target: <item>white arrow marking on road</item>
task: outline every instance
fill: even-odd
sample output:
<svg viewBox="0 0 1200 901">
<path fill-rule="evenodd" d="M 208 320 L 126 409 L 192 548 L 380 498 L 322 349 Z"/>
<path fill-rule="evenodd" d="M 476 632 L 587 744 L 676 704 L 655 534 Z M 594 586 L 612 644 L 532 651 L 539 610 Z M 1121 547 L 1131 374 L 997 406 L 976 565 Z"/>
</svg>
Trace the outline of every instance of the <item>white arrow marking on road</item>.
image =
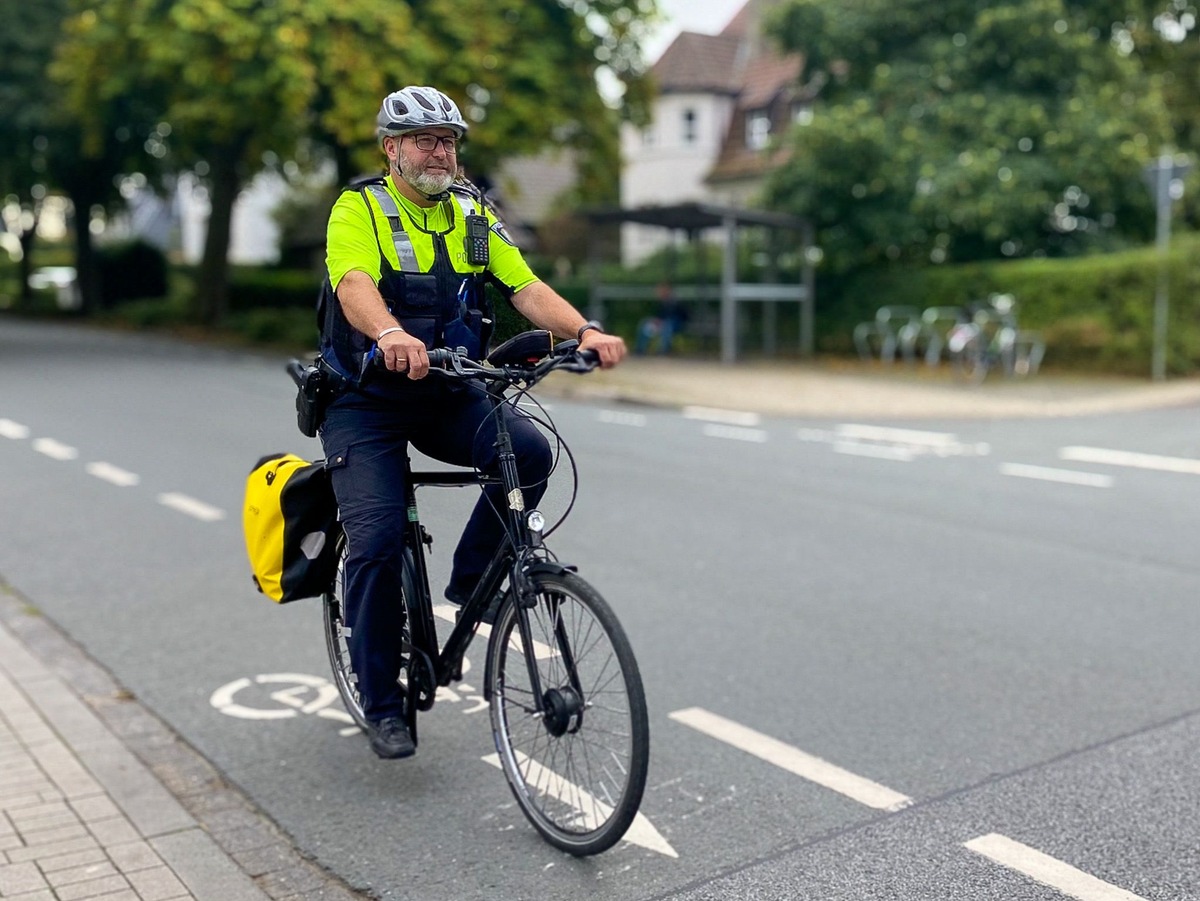
<svg viewBox="0 0 1200 901">
<path fill-rule="evenodd" d="M 105 462 L 88 463 L 85 469 L 89 474 L 120 487 L 128 487 L 136 485 L 140 481 L 139 476 Z"/>
<path fill-rule="evenodd" d="M 16 440 L 23 440 L 29 437 L 30 433 L 29 428 L 20 424 L 5 418 L 0 418 L 0 437 Z"/>
<path fill-rule="evenodd" d="M 1114 479 L 1108 475 L 1022 464 L 1002 463 L 999 470 L 1003 475 L 1091 487 L 1104 488 L 1112 487 Z"/>
<path fill-rule="evenodd" d="M 694 707 L 670 713 L 670 718 L 804 778 L 835 791 L 872 808 L 893 811 L 906 807 L 912 803 L 910 798 L 863 777 L 858 776 L 830 763 L 747 727 L 700 708 Z"/>
<path fill-rule="evenodd" d="M 1112 885 L 1045 854 L 1002 835 L 993 833 L 966 842 L 965 847 L 1004 866 L 1008 867 L 1081 901 L 1147 901 L 1142 897 Z"/>
<path fill-rule="evenodd" d="M 434 614 L 451 623 L 457 622 L 458 607 L 448 604 L 443 604 L 432 607 Z M 558 652 L 542 642 L 534 640 L 535 659 L 549 659 L 558 656 Z M 485 623 L 481 623 L 476 632 L 481 638 L 488 639 L 491 633 L 491 627 Z M 521 641 L 515 628 L 509 640 L 512 646 L 517 650 L 521 651 Z M 464 673 L 468 670 L 464 669 Z"/>
<path fill-rule="evenodd" d="M 1077 447 L 1060 448 L 1059 457 L 1064 460 L 1094 463 L 1196 475 L 1200 475 L 1200 460 L 1156 455 L 1099 448 Z"/>
<path fill-rule="evenodd" d="M 517 751 L 518 766 L 525 770 L 527 783 L 542 792 L 570 806 L 581 814 L 584 829 L 593 829 L 611 815 L 614 809 L 600 801 L 587 792 Z M 639 812 L 622 839 L 669 857 L 678 858 L 678 854 L 644 815 Z M 480 759 L 497 768 L 503 769 L 498 754 L 491 754 Z"/>
<path fill-rule="evenodd" d="M 158 499 L 161 504 L 206 522 L 218 521 L 225 518 L 225 511 L 180 493 L 165 493 L 159 495 Z"/>
<path fill-rule="evenodd" d="M 32 446 L 36 451 L 56 460 L 63 461 L 75 459 L 78 455 L 77 449 L 50 438 L 39 438 L 34 441 Z"/>
</svg>

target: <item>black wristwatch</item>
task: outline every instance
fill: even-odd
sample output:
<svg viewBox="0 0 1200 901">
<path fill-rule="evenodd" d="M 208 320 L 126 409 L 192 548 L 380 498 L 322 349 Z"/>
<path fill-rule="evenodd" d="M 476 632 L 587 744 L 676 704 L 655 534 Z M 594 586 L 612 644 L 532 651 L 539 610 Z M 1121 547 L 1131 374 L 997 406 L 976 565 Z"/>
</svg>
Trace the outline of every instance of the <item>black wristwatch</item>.
<svg viewBox="0 0 1200 901">
<path fill-rule="evenodd" d="M 595 320 L 589 320 L 580 327 L 577 333 L 577 340 L 582 340 L 584 334 L 589 330 L 596 330 L 604 334 L 604 329 L 601 323 Z"/>
</svg>

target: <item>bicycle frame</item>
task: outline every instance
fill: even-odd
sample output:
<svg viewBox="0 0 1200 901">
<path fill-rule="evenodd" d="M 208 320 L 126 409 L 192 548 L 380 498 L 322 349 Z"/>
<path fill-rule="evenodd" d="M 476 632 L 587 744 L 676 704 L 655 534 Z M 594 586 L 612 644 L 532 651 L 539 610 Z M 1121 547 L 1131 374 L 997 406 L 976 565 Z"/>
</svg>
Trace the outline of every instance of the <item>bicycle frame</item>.
<svg viewBox="0 0 1200 901">
<path fill-rule="evenodd" d="M 534 642 L 522 599 L 528 592 L 524 585 L 526 575 L 547 567 L 562 571 L 576 568 L 543 559 L 529 563 L 529 552 L 539 546 L 531 538 L 523 516 L 524 506 L 511 436 L 504 418 L 499 416 L 497 440 L 500 473 L 495 476 L 466 471 L 415 471 L 407 466 L 405 539 L 410 550 L 414 584 L 404 586 L 409 598 L 411 653 L 419 653 L 431 677 L 430 693 L 424 704 L 412 704 L 411 721 L 416 711 L 432 708 L 434 686 L 445 686 L 462 678 L 462 661 L 487 608 L 507 577 L 518 606 L 518 626 L 537 705 L 541 708 L 540 674 L 532 658 Z M 420 522 L 415 490 L 420 486 L 455 487 L 501 485 L 508 503 L 505 534 L 440 652 L 424 550 L 432 541 Z M 577 690 L 581 693 L 565 635 L 557 635 L 559 647 Z M 488 393 L 496 412 L 505 401 L 504 390 L 489 387 Z M 483 690 L 485 699 L 491 700 L 491 680 L 485 677 Z M 410 696 L 415 700 L 420 694 L 410 686 Z"/>
</svg>

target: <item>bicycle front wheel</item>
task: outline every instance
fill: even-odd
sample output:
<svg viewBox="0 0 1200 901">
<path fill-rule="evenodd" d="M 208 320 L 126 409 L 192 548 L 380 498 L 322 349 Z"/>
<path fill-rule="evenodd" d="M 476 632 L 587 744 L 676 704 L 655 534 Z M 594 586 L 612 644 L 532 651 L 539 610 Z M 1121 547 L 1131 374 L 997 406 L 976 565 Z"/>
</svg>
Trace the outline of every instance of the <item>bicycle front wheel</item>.
<svg viewBox="0 0 1200 901">
<path fill-rule="evenodd" d="M 500 611 L 488 649 L 493 734 L 501 765 L 521 809 L 547 842 L 573 855 L 584 856 L 603 852 L 620 840 L 636 816 L 645 786 L 649 755 L 649 727 L 643 687 L 633 651 L 616 617 L 598 592 L 572 572 L 533 576 L 537 605 L 527 610 L 533 654 L 526 655 L 520 633 L 517 607 L 510 593 Z"/>
</svg>

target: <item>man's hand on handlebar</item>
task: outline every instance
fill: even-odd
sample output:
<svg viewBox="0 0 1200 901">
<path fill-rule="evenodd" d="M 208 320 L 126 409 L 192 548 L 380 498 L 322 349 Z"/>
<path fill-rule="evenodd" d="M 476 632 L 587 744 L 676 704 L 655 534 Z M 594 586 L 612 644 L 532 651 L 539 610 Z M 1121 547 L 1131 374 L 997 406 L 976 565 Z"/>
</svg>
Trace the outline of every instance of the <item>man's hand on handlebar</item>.
<svg viewBox="0 0 1200 901">
<path fill-rule="evenodd" d="M 579 350 L 588 350 L 596 352 L 599 358 L 601 368 L 610 368 L 617 365 L 624 357 L 626 353 L 625 341 L 619 336 L 607 334 L 595 329 L 588 329 L 579 344 Z"/>
<path fill-rule="evenodd" d="M 398 331 L 383 336 L 378 345 L 378 353 L 385 369 L 396 372 L 407 372 L 407 377 L 414 380 L 424 378 L 429 372 L 429 359 L 423 342 L 406 332 Z"/>
</svg>

